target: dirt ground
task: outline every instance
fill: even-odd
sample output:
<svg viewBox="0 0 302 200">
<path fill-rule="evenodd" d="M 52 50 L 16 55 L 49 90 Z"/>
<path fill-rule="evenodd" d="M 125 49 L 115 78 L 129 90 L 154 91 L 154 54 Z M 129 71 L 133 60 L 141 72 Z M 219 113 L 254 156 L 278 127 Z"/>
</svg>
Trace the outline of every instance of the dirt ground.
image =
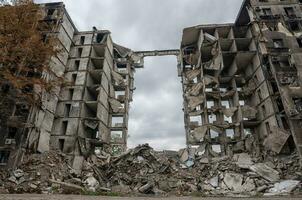
<svg viewBox="0 0 302 200">
<path fill-rule="evenodd" d="M 230 200 L 235 198 L 213 198 L 193 197 L 178 197 L 158 198 L 137 197 L 110 197 L 90 196 L 86 196 L 66 195 L 39 195 L 27 194 L 24 194 L 20 195 L 0 195 L 0 200 L 154 200 L 158 199 L 173 200 L 221 200 Z M 282 199 L 291 200 L 302 200 L 302 197 L 291 197 L 287 196 L 285 197 L 281 197 L 253 198 L 247 198 L 250 200 L 258 200 L 262 199 L 271 200 L 271 199 L 276 200 L 284 200 Z"/>
</svg>

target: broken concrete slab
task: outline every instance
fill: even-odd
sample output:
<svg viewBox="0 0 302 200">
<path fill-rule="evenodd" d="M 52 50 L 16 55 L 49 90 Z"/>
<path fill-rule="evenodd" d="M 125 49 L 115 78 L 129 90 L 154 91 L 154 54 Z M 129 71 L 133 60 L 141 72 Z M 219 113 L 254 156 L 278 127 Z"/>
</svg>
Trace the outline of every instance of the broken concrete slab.
<svg viewBox="0 0 302 200">
<path fill-rule="evenodd" d="M 274 187 L 269 189 L 268 192 L 268 193 L 263 194 L 266 196 L 271 196 L 284 194 L 288 194 L 292 192 L 300 183 L 300 181 L 294 180 L 286 180 L 274 184 Z"/>
<path fill-rule="evenodd" d="M 271 182 L 276 182 L 281 179 L 280 178 L 279 172 L 270 167 L 263 163 L 258 163 L 251 166 L 250 165 L 250 170 L 258 174 L 258 175 Z"/>
</svg>

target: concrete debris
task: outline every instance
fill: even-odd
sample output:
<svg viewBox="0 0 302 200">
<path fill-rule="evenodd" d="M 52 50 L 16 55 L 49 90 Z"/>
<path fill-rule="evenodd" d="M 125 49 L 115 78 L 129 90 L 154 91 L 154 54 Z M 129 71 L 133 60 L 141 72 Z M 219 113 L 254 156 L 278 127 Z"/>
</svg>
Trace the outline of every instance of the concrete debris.
<svg viewBox="0 0 302 200">
<path fill-rule="evenodd" d="M 268 149 L 276 153 L 280 153 L 283 147 L 286 143 L 290 135 L 287 131 L 284 130 L 277 127 L 273 127 L 273 131 L 272 129 L 273 134 L 268 135 L 268 136 L 264 141 L 263 145 Z"/>
<path fill-rule="evenodd" d="M 279 180 L 280 180 L 279 172 L 275 170 L 263 163 L 260 163 L 250 166 L 250 170 L 251 170 L 256 173 L 260 176 L 267 180 L 271 182 L 275 182 Z"/>
<path fill-rule="evenodd" d="M 300 183 L 300 181 L 294 180 L 288 180 L 280 182 L 274 184 L 274 187 L 268 190 L 268 193 L 263 194 L 266 196 L 279 195 L 284 194 L 288 194 L 292 192 Z"/>
<path fill-rule="evenodd" d="M 1 171 L 1 181 L 3 188 L 3 192 L 18 193 L 81 194 L 88 192 L 105 194 L 113 192 L 122 195 L 189 195 L 195 193 L 208 196 L 215 195 L 243 195 L 252 196 L 256 194 L 274 194 L 280 191 L 292 192 L 301 190 L 299 183 L 300 176 L 296 172 L 300 170 L 296 152 L 291 156 L 273 160 L 265 164 L 255 162 L 260 158 L 252 158 L 248 153 L 235 154 L 232 159 L 227 156 L 211 158 L 206 157 L 205 147 L 193 147 L 182 149 L 178 152 L 168 151 L 159 152 L 152 149 L 149 145 L 145 144 L 129 150 L 118 156 L 110 156 L 99 150 L 98 155 L 91 159 L 83 160 L 83 166 L 80 173 L 75 173 L 75 171 L 69 164 L 65 154 L 54 152 L 27 156 L 20 168 L 10 173 L 6 171 Z M 280 179 L 289 181 L 275 184 Z"/>
</svg>

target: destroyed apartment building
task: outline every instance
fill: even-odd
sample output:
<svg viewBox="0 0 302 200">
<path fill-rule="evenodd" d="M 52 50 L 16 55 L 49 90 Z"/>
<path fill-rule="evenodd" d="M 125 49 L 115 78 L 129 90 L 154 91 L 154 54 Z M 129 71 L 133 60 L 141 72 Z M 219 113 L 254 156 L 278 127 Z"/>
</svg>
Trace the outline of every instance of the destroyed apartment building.
<svg viewBox="0 0 302 200">
<path fill-rule="evenodd" d="M 224 156 L 231 156 L 236 153 L 247 152 L 254 156 L 284 154 L 289 154 L 296 150 L 302 156 L 302 43 L 302 1 L 294 0 L 245 0 L 234 24 L 223 24 L 201 25 L 184 29 L 181 47 L 182 63 L 179 67 L 179 73 L 182 79 L 184 98 L 184 107 L 187 144 L 197 148 L 199 154 L 211 157 Z"/>
<path fill-rule="evenodd" d="M 17 102 L 12 109 L 11 116 L 7 116 L 10 120 L 18 123 L 8 123 L 7 127 L 1 127 L 0 164 L 5 167 L 16 167 L 20 161 L 25 150 L 42 153 L 51 150 L 59 150 L 66 154 L 75 165 L 79 165 L 84 158 L 88 156 L 100 147 L 104 148 L 104 144 L 114 152 L 118 153 L 126 150 L 127 142 L 127 133 L 129 104 L 132 100 L 134 71 L 136 67 L 141 67 L 140 62 L 131 50 L 118 45 L 113 42 L 109 31 L 98 30 L 94 27 L 92 31 L 78 31 L 67 13 L 63 3 L 48 3 L 40 5 L 44 15 L 44 22 L 51 25 L 52 29 L 46 34 L 56 34 L 61 50 L 57 56 L 51 59 L 51 70 L 59 77 L 63 77 L 68 83 L 57 89 L 55 94 L 43 93 L 42 106 L 38 109 L 32 109 L 27 105 Z M 20 123 L 28 125 L 20 128 Z"/>
<path fill-rule="evenodd" d="M 118 154 L 127 150 L 128 117 L 129 104 L 132 100 L 134 85 L 134 73 L 136 68 L 142 68 L 145 56 L 158 56 L 175 55 L 178 60 L 178 71 L 182 81 L 184 101 L 184 117 L 188 149 L 194 149 L 199 156 L 210 158 L 233 155 L 239 153 L 247 153 L 257 158 L 281 154 L 290 154 L 297 151 L 301 159 L 302 147 L 302 91 L 301 87 L 302 31 L 302 4 L 296 0 L 244 0 L 235 23 L 225 24 L 201 25 L 184 29 L 180 50 L 142 51 L 134 51 L 113 43 L 110 32 L 93 27 L 93 31 L 78 31 L 68 14 L 63 3 L 49 3 L 39 5 L 44 12 L 44 21 L 53 27 L 48 34 L 55 34 L 59 41 L 62 50 L 57 57 L 53 57 L 51 66 L 54 73 L 72 84 L 64 84 L 53 94 L 44 93 L 41 108 L 32 109 L 26 105 L 16 103 L 13 107 L 11 115 L 7 127 L 1 127 L 0 163 L 3 167 L 14 168 L 19 164 L 25 151 L 42 153 L 52 150 L 58 150 L 67 155 L 73 168 L 80 170 L 84 159 L 92 155 L 105 151 Z M 18 126 L 20 118 L 25 126 Z M 192 159 L 190 154 L 187 161 Z"/>
</svg>

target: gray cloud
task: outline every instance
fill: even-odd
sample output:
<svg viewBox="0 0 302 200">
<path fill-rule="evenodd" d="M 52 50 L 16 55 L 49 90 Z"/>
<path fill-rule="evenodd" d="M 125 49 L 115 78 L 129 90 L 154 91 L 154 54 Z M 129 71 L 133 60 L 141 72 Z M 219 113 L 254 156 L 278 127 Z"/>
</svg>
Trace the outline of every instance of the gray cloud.
<svg viewBox="0 0 302 200">
<path fill-rule="evenodd" d="M 115 42 L 135 50 L 145 50 L 178 48 L 180 44 L 183 28 L 200 24 L 233 22 L 243 1 L 241 0 L 131 0 L 64 0 L 67 9 L 79 30 L 91 30 L 94 25 L 101 29 L 107 29 L 111 31 L 113 39 Z M 178 149 L 185 146 L 185 136 L 182 107 L 182 92 L 180 80 L 177 76 L 175 57 L 156 57 L 145 59 L 145 68 L 137 70 L 135 78 L 135 84 L 137 88 L 134 95 L 134 100 L 131 106 L 129 125 L 129 133 L 130 137 L 128 143 L 130 147 L 143 143 L 148 143 L 156 149 Z"/>
</svg>

